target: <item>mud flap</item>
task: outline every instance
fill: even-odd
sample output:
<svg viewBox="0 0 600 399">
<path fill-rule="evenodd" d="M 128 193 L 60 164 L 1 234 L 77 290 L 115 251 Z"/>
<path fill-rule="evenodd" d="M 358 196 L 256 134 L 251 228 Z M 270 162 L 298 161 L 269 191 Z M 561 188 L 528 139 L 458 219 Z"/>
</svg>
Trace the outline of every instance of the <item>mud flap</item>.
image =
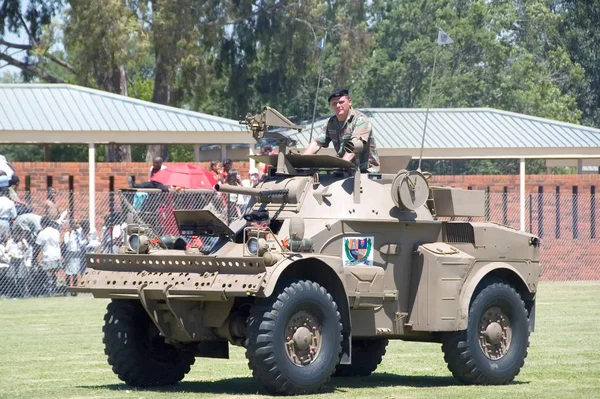
<svg viewBox="0 0 600 399">
<path fill-rule="evenodd" d="M 351 345 L 352 340 L 352 336 L 351 332 L 343 332 L 343 337 L 341 345 L 342 346 L 342 350 L 339 364 L 346 365 L 350 365 L 351 363 L 352 343 Z"/>
<path fill-rule="evenodd" d="M 531 309 L 529 313 L 529 331 L 530 333 L 534 332 L 535 327 L 536 301 L 534 298 L 531 308 Z"/>
</svg>

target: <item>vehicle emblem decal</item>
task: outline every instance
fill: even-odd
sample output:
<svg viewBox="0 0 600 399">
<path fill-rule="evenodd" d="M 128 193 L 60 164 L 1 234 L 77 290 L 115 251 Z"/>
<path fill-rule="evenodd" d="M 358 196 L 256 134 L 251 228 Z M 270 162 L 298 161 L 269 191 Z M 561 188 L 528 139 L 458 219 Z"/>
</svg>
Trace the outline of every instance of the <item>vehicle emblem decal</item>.
<svg viewBox="0 0 600 399">
<path fill-rule="evenodd" d="M 343 240 L 343 249 L 342 257 L 344 266 L 359 265 L 373 265 L 373 252 L 372 250 L 374 239 L 373 237 L 345 237 Z"/>
</svg>

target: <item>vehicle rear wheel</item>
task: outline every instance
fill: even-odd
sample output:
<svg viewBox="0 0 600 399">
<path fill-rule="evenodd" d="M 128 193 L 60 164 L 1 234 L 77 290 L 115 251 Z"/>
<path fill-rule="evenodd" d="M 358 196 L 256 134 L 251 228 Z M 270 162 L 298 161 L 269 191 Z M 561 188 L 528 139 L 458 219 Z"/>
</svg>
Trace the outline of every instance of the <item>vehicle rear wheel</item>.
<svg viewBox="0 0 600 399">
<path fill-rule="evenodd" d="M 265 388 L 272 393 L 292 395 L 313 393 L 318 391 L 327 383 L 337 364 L 341 353 L 342 329 L 337 305 L 325 289 L 318 284 L 310 281 L 299 281 L 290 284 L 277 295 L 262 303 L 258 303 L 253 306 L 247 321 L 246 356 L 255 378 L 259 379 Z"/>
<path fill-rule="evenodd" d="M 196 361 L 192 351 L 166 343 L 140 303 L 134 300 L 113 300 L 108 306 L 103 329 L 104 337 L 105 353 L 108 357 L 108 362 L 112 367 L 113 372 L 124 382 L 133 386 L 141 387 L 171 385 L 181 381 L 190 370 L 191 365 Z"/>
<path fill-rule="evenodd" d="M 376 370 L 386 352 L 386 348 L 388 344 L 388 340 L 386 339 L 377 340 L 361 339 L 353 339 L 352 344 L 352 364 L 346 365 L 338 364 L 333 377 L 366 377 Z"/>
<path fill-rule="evenodd" d="M 513 287 L 503 282 L 492 282 L 484 288 L 477 294 L 470 307 L 467 331 L 446 334 L 443 338 L 442 350 L 449 369 L 456 378 L 465 384 L 492 385 L 507 384 L 513 380 L 519 372 L 527 355 L 527 350 L 529 342 L 529 327 L 527 313 L 523 300 Z"/>
</svg>

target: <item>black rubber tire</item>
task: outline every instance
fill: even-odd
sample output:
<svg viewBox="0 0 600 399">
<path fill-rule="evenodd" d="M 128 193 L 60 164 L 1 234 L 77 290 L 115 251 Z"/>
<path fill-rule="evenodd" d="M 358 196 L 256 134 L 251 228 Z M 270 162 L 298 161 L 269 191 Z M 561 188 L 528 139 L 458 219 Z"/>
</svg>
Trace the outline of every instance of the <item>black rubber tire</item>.
<svg viewBox="0 0 600 399">
<path fill-rule="evenodd" d="M 471 304 L 469 312 L 467 330 L 454 333 L 448 333 L 443 336 L 442 349 L 447 364 L 454 377 L 465 384 L 486 385 L 502 385 L 513 381 L 524 364 L 529 343 L 529 323 L 525 305 L 521 297 L 514 288 L 503 282 L 491 282 L 478 292 Z M 486 310 L 492 307 L 499 307 L 509 320 L 512 333 L 511 342 L 507 352 L 500 359 L 494 360 L 488 358 L 483 352 L 478 341 L 479 334 L 478 327 L 480 319 Z"/>
<path fill-rule="evenodd" d="M 386 348 L 388 344 L 388 340 L 386 339 L 375 340 L 363 339 L 354 339 L 352 342 L 352 364 L 348 365 L 344 365 L 338 364 L 333 377 L 366 377 L 376 370 L 386 352 Z"/>
<path fill-rule="evenodd" d="M 131 386 L 142 387 L 172 385 L 182 380 L 190 370 L 191 365 L 195 362 L 193 351 L 167 344 L 162 336 L 158 335 L 158 330 L 149 317 L 140 303 L 135 300 L 112 300 L 107 307 L 107 312 L 104 318 L 105 322 L 103 327 L 105 351 L 113 371 L 123 381 Z"/>
<path fill-rule="evenodd" d="M 258 303 L 253 306 L 247 319 L 246 356 L 254 377 L 260 381 L 267 391 L 276 394 L 292 395 L 316 393 L 329 381 L 341 354 L 342 327 L 336 303 L 328 292 L 318 284 L 310 281 L 299 281 L 291 283 L 276 296 L 273 296 L 263 303 Z M 322 340 L 320 352 L 313 362 L 305 366 L 297 366 L 288 358 L 285 345 L 285 328 L 290 319 L 297 311 L 308 310 L 317 318 L 321 327 Z"/>
</svg>

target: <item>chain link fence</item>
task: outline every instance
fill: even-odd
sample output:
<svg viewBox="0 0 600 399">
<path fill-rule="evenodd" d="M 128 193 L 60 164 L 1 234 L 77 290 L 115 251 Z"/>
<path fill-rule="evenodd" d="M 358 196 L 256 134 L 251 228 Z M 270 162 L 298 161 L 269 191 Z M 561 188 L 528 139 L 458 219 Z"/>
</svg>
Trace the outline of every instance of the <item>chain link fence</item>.
<svg viewBox="0 0 600 399">
<path fill-rule="evenodd" d="M 9 207 L 0 201 L 0 297 L 14 298 L 40 296 L 68 295 L 68 287 L 76 285 L 85 269 L 84 255 L 91 252 L 116 253 L 124 242 L 127 215 L 132 213 L 134 222 L 149 227 L 151 241 L 158 245 L 161 237 L 173 241 L 180 236 L 173 210 L 208 209 L 227 224 L 247 212 L 250 196 L 220 193 L 210 190 L 188 190 L 163 193 L 159 190 L 123 190 L 118 192 L 96 193 L 96 231 L 90 231 L 89 214 L 89 194 L 85 192 L 54 192 L 49 196 L 43 192 L 23 193 L 15 204 L 16 218 L 12 216 Z M 198 246 L 199 238 L 187 238 L 186 246 Z"/>
<path fill-rule="evenodd" d="M 11 298 L 39 296 L 68 295 L 67 287 L 76 284 L 85 267 L 84 254 L 90 252 L 115 253 L 124 242 L 127 213 L 133 214 L 135 222 L 149 226 L 153 237 L 179 236 L 173 210 L 183 209 L 209 209 L 227 224 L 247 212 L 250 197 L 204 190 L 188 190 L 163 193 L 158 190 L 123 190 L 118 192 L 96 192 L 96 231 L 89 231 L 88 210 L 89 197 L 87 192 L 57 192 L 50 202 L 45 192 L 22 193 L 14 208 L 19 216 L 0 218 L 0 297 Z M 585 280 L 600 280 L 600 248 L 598 241 L 596 210 L 598 206 L 595 194 L 540 193 L 528 195 L 526 203 L 526 229 L 541 237 L 542 279 L 554 281 Z M 486 198 L 486 216 L 477 218 L 460 218 L 474 221 L 491 221 L 519 228 L 519 195 L 511 193 L 487 193 Z M 194 245 L 191 239 L 185 245 Z"/>
</svg>

